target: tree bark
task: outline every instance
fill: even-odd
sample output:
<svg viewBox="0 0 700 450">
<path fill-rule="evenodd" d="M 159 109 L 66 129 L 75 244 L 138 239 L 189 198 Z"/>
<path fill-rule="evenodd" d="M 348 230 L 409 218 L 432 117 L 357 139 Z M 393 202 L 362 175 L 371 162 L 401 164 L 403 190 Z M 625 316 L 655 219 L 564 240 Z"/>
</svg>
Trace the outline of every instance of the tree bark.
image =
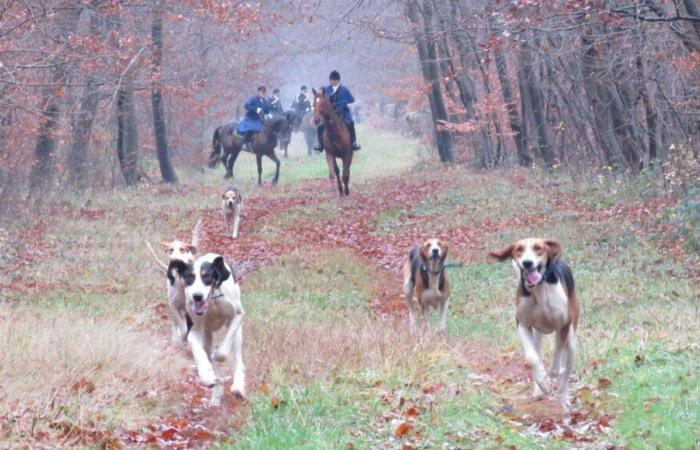
<svg viewBox="0 0 700 450">
<path fill-rule="evenodd" d="M 177 183 L 178 179 L 172 162 L 168 148 L 166 128 L 163 109 L 162 84 L 161 78 L 162 74 L 162 55 L 163 51 L 162 34 L 163 21 L 162 20 L 162 11 L 163 5 L 162 0 L 156 0 L 153 15 L 152 31 L 153 57 L 153 68 L 151 88 L 151 97 L 155 138 L 160 169 L 162 180 L 167 183 Z"/>
<path fill-rule="evenodd" d="M 503 100 L 506 106 L 510 128 L 514 135 L 518 164 L 522 166 L 530 166 L 532 163 L 532 158 L 528 149 L 526 136 L 522 128 L 522 124 L 507 71 L 507 64 L 505 55 L 502 46 L 497 45 L 493 51 L 497 74 L 502 94 Z"/>
<path fill-rule="evenodd" d="M 408 17 L 414 28 L 414 35 L 422 70 L 423 78 L 430 88 L 428 96 L 432 115 L 436 144 L 441 162 L 451 162 L 455 160 L 451 133 L 439 126 L 440 121 L 448 121 L 447 109 L 442 94 L 439 68 L 437 64 L 437 55 L 432 28 L 432 9 L 431 0 L 424 0 L 422 12 L 417 0 L 413 0 L 408 3 Z"/>
<path fill-rule="evenodd" d="M 55 163 L 55 155 L 57 148 L 57 138 L 56 134 L 58 130 L 61 108 L 64 103 L 63 97 L 65 96 L 64 87 L 68 73 L 68 63 L 65 59 L 58 49 L 49 60 L 53 66 L 50 73 L 48 86 L 43 89 L 42 96 L 42 118 L 34 151 L 35 157 L 30 176 L 30 191 L 38 192 L 47 187 L 52 182 Z M 57 14 L 57 31 L 55 36 L 49 36 L 52 41 L 61 45 L 65 44 L 70 30 L 74 28 L 80 14 L 80 8 L 70 9 Z"/>
<path fill-rule="evenodd" d="M 133 93 L 133 88 L 129 79 L 124 81 L 123 89 L 118 90 L 116 103 L 117 115 L 117 152 L 121 170 L 127 186 L 133 186 L 137 184 L 140 179 L 138 168 L 139 161 L 138 148 L 138 127 L 135 109 Z"/>
<path fill-rule="evenodd" d="M 96 85 L 96 74 L 89 71 L 85 78 L 85 86 L 77 115 L 73 118 L 72 129 L 72 142 L 69 149 L 68 160 L 69 183 L 79 190 L 83 190 L 87 184 L 87 164 L 90 140 L 94 118 L 96 114 L 99 101 L 99 90 Z M 95 10 L 89 10 L 90 16 L 90 34 L 93 36 L 98 36 L 100 32 L 99 27 L 99 18 Z"/>
<path fill-rule="evenodd" d="M 449 18 L 450 22 L 450 27 L 455 30 L 450 34 L 453 40 L 457 49 L 460 65 L 461 72 L 456 79 L 460 93 L 460 98 L 465 108 L 467 121 L 477 123 L 479 119 L 476 110 L 477 97 L 475 84 L 473 79 L 470 74 L 470 52 L 468 40 L 459 27 L 456 19 L 462 16 L 462 7 L 458 0 L 450 0 L 449 9 L 449 14 L 446 9 L 444 12 Z M 480 167 L 485 168 L 491 165 L 493 152 L 491 139 L 486 125 L 481 125 L 475 135 L 474 143 L 475 147 L 475 153 Z"/>
<path fill-rule="evenodd" d="M 532 114 L 533 123 L 535 128 L 534 132 L 537 138 L 537 147 L 546 167 L 551 168 L 554 164 L 554 153 L 547 128 L 544 100 L 541 87 L 541 82 L 533 67 L 535 59 L 535 55 L 528 43 L 524 42 L 520 51 L 520 64 L 522 72 L 522 76 L 521 95 L 523 89 L 527 91 L 527 95 L 521 96 L 525 99 L 529 102 L 528 109 Z"/>
</svg>

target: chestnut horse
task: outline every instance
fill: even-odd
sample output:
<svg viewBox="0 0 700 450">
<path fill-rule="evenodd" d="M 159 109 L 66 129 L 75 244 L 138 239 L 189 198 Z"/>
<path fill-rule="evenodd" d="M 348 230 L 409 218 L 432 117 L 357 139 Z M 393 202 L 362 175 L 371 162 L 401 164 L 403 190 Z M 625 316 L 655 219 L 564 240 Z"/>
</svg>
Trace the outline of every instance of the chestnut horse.
<svg viewBox="0 0 700 450">
<path fill-rule="evenodd" d="M 332 187 L 335 176 L 340 197 L 349 196 L 349 188 L 350 168 L 353 157 L 353 152 L 351 138 L 348 128 L 343 121 L 335 112 L 328 98 L 322 88 L 318 91 L 312 89 L 314 96 L 314 123 L 318 126 L 323 118 L 322 146 L 326 154 L 326 158 L 329 169 L 329 176 Z M 342 175 L 342 182 L 339 168 L 337 163 L 336 158 L 342 159 L 343 166 Z"/>
</svg>

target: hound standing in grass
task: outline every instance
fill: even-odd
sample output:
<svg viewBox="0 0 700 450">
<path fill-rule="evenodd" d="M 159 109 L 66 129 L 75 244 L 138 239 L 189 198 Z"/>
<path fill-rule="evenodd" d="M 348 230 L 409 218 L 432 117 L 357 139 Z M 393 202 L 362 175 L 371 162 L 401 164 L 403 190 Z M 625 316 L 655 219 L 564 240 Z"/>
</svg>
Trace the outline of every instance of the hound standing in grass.
<svg viewBox="0 0 700 450">
<path fill-rule="evenodd" d="M 167 289 L 168 303 L 171 315 L 172 331 L 171 342 L 176 343 L 186 340 L 187 329 L 185 317 L 185 298 L 184 291 L 185 285 L 183 280 L 179 277 L 169 277 L 167 281 Z M 193 262 L 197 253 L 197 248 L 201 223 L 201 218 L 195 226 L 192 235 L 192 243 L 189 244 L 178 240 L 174 240 L 170 242 L 160 242 L 164 248 L 169 261 L 179 260 L 188 263 Z M 167 274 L 168 266 L 158 258 L 150 244 L 146 242 L 148 248 L 153 258 L 160 269 Z"/>
<path fill-rule="evenodd" d="M 516 320 L 518 333 L 523 346 L 525 357 L 532 369 L 532 375 L 535 382 L 533 396 L 550 393 L 550 385 L 542 362 L 541 343 L 543 335 L 555 332 L 555 349 L 548 375 L 553 378 L 559 377 L 559 401 L 565 408 L 570 409 L 569 392 L 569 377 L 572 371 L 576 354 L 576 328 L 580 310 L 575 294 L 573 274 L 569 266 L 561 260 L 562 246 L 557 240 L 528 238 L 516 242 L 500 250 L 490 252 L 489 257 L 499 261 L 512 260 L 518 279 L 516 291 Z"/>
<path fill-rule="evenodd" d="M 244 313 L 241 302 L 240 289 L 231 266 L 219 255 L 210 253 L 196 259 L 193 264 L 177 260 L 171 262 L 168 269 L 168 277 L 179 276 L 184 280 L 188 331 L 187 337 L 201 381 L 207 386 L 213 388 L 211 403 L 214 407 L 219 405 L 223 392 L 223 379 L 215 363 L 225 361 L 233 350 L 234 354 L 232 394 L 240 398 L 245 398 L 245 376 L 242 355 L 242 321 Z M 222 328 L 226 331 L 221 343 L 217 347 L 213 346 L 213 334 Z"/>
<path fill-rule="evenodd" d="M 223 195 L 222 193 L 222 211 L 224 219 L 225 231 L 225 237 L 237 238 L 240 219 L 240 216 L 242 201 L 241 195 L 237 188 L 233 187 L 229 187 Z M 231 231 L 229 235 L 229 230 Z"/>
<path fill-rule="evenodd" d="M 421 308 L 421 314 L 425 325 L 429 324 L 429 313 L 431 308 L 440 308 L 440 319 L 439 332 L 445 332 L 449 303 L 451 292 L 445 269 L 445 261 L 448 251 L 447 244 L 433 237 L 420 246 L 415 246 L 411 251 L 402 269 L 404 281 L 404 294 L 409 307 L 409 324 L 412 331 L 415 327 L 415 316 L 418 312 L 417 305 Z M 416 299 L 414 302 L 414 290 Z"/>
</svg>

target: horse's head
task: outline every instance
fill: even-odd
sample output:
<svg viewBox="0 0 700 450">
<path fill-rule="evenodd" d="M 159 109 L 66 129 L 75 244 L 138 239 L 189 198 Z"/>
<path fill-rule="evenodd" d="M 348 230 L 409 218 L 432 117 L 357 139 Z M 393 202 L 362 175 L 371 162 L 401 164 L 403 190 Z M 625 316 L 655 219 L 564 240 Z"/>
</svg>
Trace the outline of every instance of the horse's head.
<svg viewBox="0 0 700 450">
<path fill-rule="evenodd" d="M 272 119 L 267 120 L 264 124 L 264 128 L 268 133 L 272 133 L 279 136 L 279 135 L 290 134 L 294 119 L 294 112 L 288 111 Z"/>
<path fill-rule="evenodd" d="M 299 131 L 299 128 L 301 124 L 302 120 L 304 114 L 296 111 L 291 110 L 286 112 L 287 118 L 290 123 L 293 130 L 295 132 Z"/>
<path fill-rule="evenodd" d="M 328 115 L 332 112 L 332 107 L 329 99 L 322 88 L 317 91 L 316 89 L 312 88 L 312 91 L 314 95 L 314 124 L 318 126 L 320 123 L 322 117 L 326 117 Z"/>
</svg>

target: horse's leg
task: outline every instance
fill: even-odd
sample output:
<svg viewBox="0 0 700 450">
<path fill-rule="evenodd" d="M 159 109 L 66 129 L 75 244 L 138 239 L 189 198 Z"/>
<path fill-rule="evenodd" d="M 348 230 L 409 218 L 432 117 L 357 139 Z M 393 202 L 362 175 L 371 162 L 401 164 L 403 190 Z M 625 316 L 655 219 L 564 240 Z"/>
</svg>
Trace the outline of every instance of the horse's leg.
<svg viewBox="0 0 700 450">
<path fill-rule="evenodd" d="M 260 154 L 256 153 L 256 158 L 258 177 L 258 186 L 262 186 L 262 181 L 261 177 L 262 173 L 262 154 Z"/>
<path fill-rule="evenodd" d="M 339 195 L 342 199 L 343 195 L 343 183 L 342 185 L 340 170 L 337 161 L 338 160 L 334 157 L 333 156 L 334 171 L 337 183 L 338 193 L 339 191 Z"/>
<path fill-rule="evenodd" d="M 273 148 L 273 150 L 269 153 L 267 155 L 276 165 L 276 170 L 275 175 L 273 181 L 273 185 L 276 185 L 278 181 L 279 177 L 280 169 L 281 162 L 280 161 L 276 155 Z"/>
<path fill-rule="evenodd" d="M 349 188 L 350 168 L 353 154 L 351 150 L 351 152 L 343 158 L 343 168 L 342 179 L 344 186 L 344 195 L 349 197 Z"/>
<path fill-rule="evenodd" d="M 226 173 L 225 178 L 233 178 L 233 168 L 236 160 L 240 152 L 240 148 L 235 148 L 235 147 L 231 149 L 225 163 L 226 169 Z"/>
<path fill-rule="evenodd" d="M 331 154 L 327 151 L 326 150 L 325 154 L 329 171 L 329 178 L 331 189 L 332 191 L 334 188 L 334 184 L 335 170 L 334 168 L 335 164 L 335 160 L 332 154 Z"/>
</svg>

